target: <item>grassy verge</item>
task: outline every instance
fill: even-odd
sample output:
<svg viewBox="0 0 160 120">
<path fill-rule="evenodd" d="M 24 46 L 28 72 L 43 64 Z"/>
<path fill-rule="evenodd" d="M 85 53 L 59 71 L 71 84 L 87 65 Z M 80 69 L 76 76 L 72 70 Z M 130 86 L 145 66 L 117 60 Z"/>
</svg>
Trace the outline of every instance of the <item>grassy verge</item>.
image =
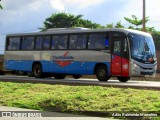
<svg viewBox="0 0 160 120">
<path fill-rule="evenodd" d="M 40 84 L 22 83 L 10 83 L 0 82 L 0 105 L 9 106 L 11 106 L 23 108 L 27 108 L 39 110 L 52 111 L 61 111 L 65 112 L 70 111 L 160 111 L 160 98 L 159 91 L 141 90 L 130 89 L 114 88 L 108 88 L 96 86 L 75 86 L 53 85 Z"/>
</svg>

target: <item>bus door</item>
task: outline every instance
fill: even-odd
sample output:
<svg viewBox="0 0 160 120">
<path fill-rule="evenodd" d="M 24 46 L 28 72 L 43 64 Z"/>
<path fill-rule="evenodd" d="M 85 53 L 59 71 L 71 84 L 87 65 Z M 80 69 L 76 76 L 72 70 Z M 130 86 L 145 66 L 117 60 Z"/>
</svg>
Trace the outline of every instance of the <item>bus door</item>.
<svg viewBox="0 0 160 120">
<path fill-rule="evenodd" d="M 111 60 L 112 58 L 111 63 L 111 72 L 112 76 L 118 76 L 125 77 L 129 77 L 129 58 L 128 45 L 126 37 L 112 37 L 112 56 Z"/>
</svg>

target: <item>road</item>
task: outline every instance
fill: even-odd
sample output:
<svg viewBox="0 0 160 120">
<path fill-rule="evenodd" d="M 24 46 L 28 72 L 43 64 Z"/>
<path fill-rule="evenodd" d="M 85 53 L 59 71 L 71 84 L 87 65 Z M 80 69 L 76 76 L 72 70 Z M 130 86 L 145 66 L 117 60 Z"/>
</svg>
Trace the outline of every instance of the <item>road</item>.
<svg viewBox="0 0 160 120">
<path fill-rule="evenodd" d="M 145 89 L 147 89 L 160 90 L 160 83 L 158 80 L 157 82 L 153 81 L 141 81 L 131 80 L 125 83 L 120 82 L 117 80 L 110 80 L 107 82 L 101 82 L 96 79 L 90 79 L 84 78 L 76 80 L 72 78 L 62 79 L 60 80 L 52 78 L 39 79 L 31 77 L 21 76 L 5 75 L 1 75 L 0 77 L 0 81 L 15 82 L 21 82 L 25 83 L 23 82 L 32 83 L 40 83 L 51 84 L 55 84 L 72 85 L 85 85 L 85 86 L 89 85 L 100 86 L 107 87 L 111 87 L 128 88 Z"/>
</svg>

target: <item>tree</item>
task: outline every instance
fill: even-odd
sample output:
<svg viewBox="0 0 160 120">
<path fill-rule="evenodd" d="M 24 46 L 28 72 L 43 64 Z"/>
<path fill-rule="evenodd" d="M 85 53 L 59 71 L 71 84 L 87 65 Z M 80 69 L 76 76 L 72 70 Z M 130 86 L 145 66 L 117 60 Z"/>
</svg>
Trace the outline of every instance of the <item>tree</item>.
<svg viewBox="0 0 160 120">
<path fill-rule="evenodd" d="M 124 27 L 121 23 L 121 21 L 117 22 L 117 23 L 115 27 L 116 28 L 124 28 Z"/>
<path fill-rule="evenodd" d="M 93 23 L 91 21 L 82 19 L 83 15 L 77 15 L 77 16 L 67 13 L 55 13 L 53 14 L 49 17 L 45 19 L 44 23 L 44 27 L 43 28 L 39 28 L 43 31 L 47 29 L 54 28 L 63 28 L 78 27 L 94 28 L 100 28 L 104 27 L 99 24 Z"/>
<path fill-rule="evenodd" d="M 0 3 L 0 9 L 3 9 L 2 5 Z M 0 1 L 1 1 L 2 0 L 0 0 Z"/>
<path fill-rule="evenodd" d="M 2 5 L 0 3 L 0 9 L 3 9 Z"/>
<path fill-rule="evenodd" d="M 143 24 L 143 19 L 139 19 L 134 15 L 132 15 L 132 19 L 125 17 L 124 18 L 124 19 L 133 25 L 135 25 L 138 29 L 138 25 L 139 26 Z M 147 23 L 149 21 L 149 17 L 146 17 L 145 22 Z"/>
<path fill-rule="evenodd" d="M 160 32 L 158 31 L 153 30 L 151 34 L 152 34 L 153 39 L 155 43 L 156 50 L 160 50 L 160 39 L 159 41 L 160 36 Z"/>
<path fill-rule="evenodd" d="M 114 24 L 112 22 L 111 24 L 107 24 L 105 28 L 114 28 Z"/>
</svg>

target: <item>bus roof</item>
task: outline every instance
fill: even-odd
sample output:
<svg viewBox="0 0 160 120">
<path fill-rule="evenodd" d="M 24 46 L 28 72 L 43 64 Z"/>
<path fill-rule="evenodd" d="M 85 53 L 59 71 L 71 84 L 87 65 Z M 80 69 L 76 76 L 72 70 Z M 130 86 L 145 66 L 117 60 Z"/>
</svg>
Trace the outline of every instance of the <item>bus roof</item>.
<svg viewBox="0 0 160 120">
<path fill-rule="evenodd" d="M 24 33 L 12 34 L 8 34 L 7 37 L 14 36 L 12 37 L 16 36 L 14 37 L 19 36 L 26 36 L 41 35 L 47 35 L 62 34 L 77 33 L 87 33 L 85 32 L 90 33 L 105 32 L 113 31 L 118 32 L 122 32 L 126 34 L 127 36 L 129 33 L 142 35 L 145 36 L 150 36 L 148 37 L 152 36 L 148 33 L 136 30 L 129 29 L 117 28 L 101 29 L 97 29 L 81 28 L 53 28 L 55 29 L 50 29 L 46 31 L 38 32 Z"/>
</svg>

